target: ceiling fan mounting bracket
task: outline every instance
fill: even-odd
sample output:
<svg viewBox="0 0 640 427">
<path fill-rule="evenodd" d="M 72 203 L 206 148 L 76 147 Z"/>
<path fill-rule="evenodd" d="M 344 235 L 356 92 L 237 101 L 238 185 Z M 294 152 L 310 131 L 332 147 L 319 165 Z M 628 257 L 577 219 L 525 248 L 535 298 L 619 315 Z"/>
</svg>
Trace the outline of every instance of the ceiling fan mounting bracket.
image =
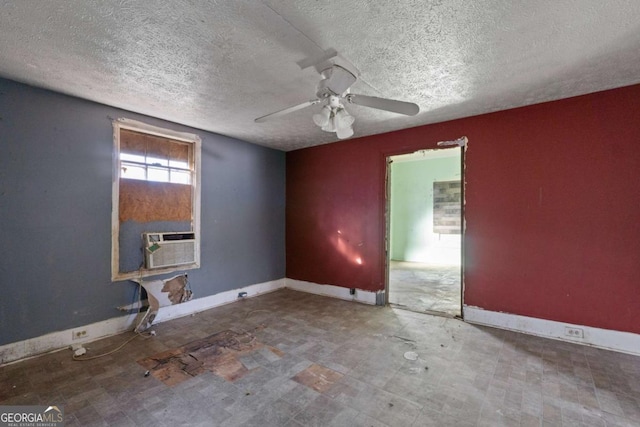
<svg viewBox="0 0 640 427">
<path fill-rule="evenodd" d="M 360 76 L 359 70 L 349 61 L 342 56 L 334 48 L 330 48 L 317 55 L 311 56 L 297 62 L 301 69 L 303 70 L 310 67 L 314 67 L 317 72 L 322 75 L 325 70 L 330 68 L 334 65 L 337 65 L 343 68 L 355 76 L 356 78 Z"/>
</svg>

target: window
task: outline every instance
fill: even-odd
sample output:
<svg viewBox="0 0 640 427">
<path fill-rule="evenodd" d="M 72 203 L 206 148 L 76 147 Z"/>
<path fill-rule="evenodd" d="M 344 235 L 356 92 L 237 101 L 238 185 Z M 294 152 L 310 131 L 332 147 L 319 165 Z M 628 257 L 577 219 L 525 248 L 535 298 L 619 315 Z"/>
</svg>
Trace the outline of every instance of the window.
<svg viewBox="0 0 640 427">
<path fill-rule="evenodd" d="M 190 185 L 192 181 L 193 163 L 192 148 L 193 144 L 125 129 L 120 129 L 120 177 L 126 179 L 133 179 L 158 182 L 165 182 Z"/>
<path fill-rule="evenodd" d="M 113 122 L 114 132 L 114 167 L 112 229 L 112 280 L 124 280 L 199 267 L 200 169 L 200 140 L 197 135 L 173 131 L 126 119 L 118 119 Z M 147 232 L 162 233 L 192 233 L 195 238 L 195 262 L 188 265 L 172 266 L 168 265 L 158 268 L 145 267 L 145 249 L 141 236 Z"/>
</svg>

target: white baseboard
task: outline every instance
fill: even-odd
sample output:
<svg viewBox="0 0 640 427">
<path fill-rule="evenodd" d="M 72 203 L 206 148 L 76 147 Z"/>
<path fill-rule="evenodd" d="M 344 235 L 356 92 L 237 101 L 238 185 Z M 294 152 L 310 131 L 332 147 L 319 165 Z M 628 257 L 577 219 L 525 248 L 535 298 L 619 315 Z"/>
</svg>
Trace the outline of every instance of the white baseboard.
<svg viewBox="0 0 640 427">
<path fill-rule="evenodd" d="M 478 307 L 463 306 L 464 320 L 470 323 L 510 330 L 533 335 L 592 346 L 640 356 L 640 335 L 631 333 L 565 323 L 511 314 L 484 310 Z M 248 298 L 284 288 L 351 301 L 375 305 L 377 293 L 356 289 L 354 295 L 349 294 L 351 289 L 332 285 L 326 285 L 286 278 L 252 285 L 193 300 L 180 304 L 162 307 L 154 320 L 154 324 L 181 317 L 237 301 L 239 292 L 246 292 Z M 48 334 L 25 340 L 0 346 L 0 366 L 18 360 L 61 349 L 77 344 L 82 344 L 133 329 L 142 314 L 136 313 Z M 582 329 L 584 338 L 568 336 L 565 332 L 566 327 Z M 86 338 L 73 340 L 73 333 L 78 330 L 86 330 Z"/>
<path fill-rule="evenodd" d="M 285 287 L 285 279 L 277 279 L 279 280 L 270 281 L 220 293 L 206 297 L 194 299 L 185 303 L 161 307 L 153 323 L 157 323 L 189 315 L 233 302 L 238 301 L 238 294 L 245 291 L 247 295 L 245 298 L 257 296 L 266 293 L 272 292 Z"/>
<path fill-rule="evenodd" d="M 68 347 L 72 345 L 81 344 L 134 329 L 143 313 L 137 313 L 118 317 L 95 323 L 55 332 L 29 339 L 0 346 L 0 365 Z M 247 297 L 251 297 L 280 289 L 285 287 L 285 278 L 253 285 L 193 300 L 180 304 L 162 307 L 154 320 L 154 324 L 192 314 L 232 302 L 237 301 L 239 292 L 247 292 Z M 86 338 L 80 339 L 73 339 L 73 332 L 79 330 L 86 331 Z"/>
<path fill-rule="evenodd" d="M 81 344 L 133 329 L 136 323 L 137 314 L 132 314 L 69 329 L 55 332 L 29 339 L 0 346 L 0 366 L 7 363 L 26 358 L 61 349 L 72 345 Z M 73 339 L 73 332 L 79 330 L 86 331 L 86 338 L 80 339 Z"/>
<path fill-rule="evenodd" d="M 520 332 L 537 336 L 586 345 L 640 356 L 640 335 L 632 333 L 566 323 L 499 312 L 489 311 L 478 307 L 463 306 L 464 320 L 466 322 Z M 566 333 L 566 327 L 583 330 L 583 337 L 571 336 Z"/>
<path fill-rule="evenodd" d="M 285 287 L 291 289 L 304 292 L 320 295 L 332 297 L 345 300 L 359 302 L 372 305 L 376 305 L 376 292 L 355 289 L 355 294 L 351 295 L 349 288 L 331 285 L 325 285 L 293 279 L 286 278 L 285 281 Z"/>
<path fill-rule="evenodd" d="M 285 288 L 372 305 L 376 305 L 376 293 L 357 289 L 354 295 L 349 294 L 351 289 L 332 285 L 322 285 L 310 282 L 284 278 L 228 291 L 205 297 L 194 299 L 185 303 L 161 307 L 154 320 L 154 324 L 185 316 L 237 301 L 239 292 L 247 292 L 247 297 L 251 297 Z M 135 313 L 61 331 L 54 332 L 41 336 L 0 346 L 0 366 L 15 361 L 62 349 L 77 344 L 82 344 L 127 331 L 133 330 L 144 313 Z M 73 333 L 79 330 L 86 331 L 86 337 L 81 339 L 73 339 Z M 130 307 L 138 308 L 138 302 Z M 119 309 L 129 308 L 124 306 Z"/>
</svg>

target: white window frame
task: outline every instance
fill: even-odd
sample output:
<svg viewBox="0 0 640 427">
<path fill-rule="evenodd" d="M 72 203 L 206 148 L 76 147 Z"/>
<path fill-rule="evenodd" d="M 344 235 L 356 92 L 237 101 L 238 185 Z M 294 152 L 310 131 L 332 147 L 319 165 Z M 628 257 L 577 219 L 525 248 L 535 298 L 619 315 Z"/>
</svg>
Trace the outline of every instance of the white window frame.
<svg viewBox="0 0 640 427">
<path fill-rule="evenodd" d="M 112 228 L 111 277 L 112 281 L 118 281 L 135 279 L 162 274 L 200 268 L 200 233 L 201 201 L 201 138 L 195 134 L 176 131 L 151 125 L 141 122 L 124 118 L 113 119 L 113 140 L 114 148 L 113 152 L 112 211 Z M 192 176 L 192 231 L 195 235 L 196 247 L 195 262 L 191 264 L 157 269 L 147 269 L 143 268 L 130 272 L 120 272 L 120 258 L 119 237 L 120 233 L 119 212 L 119 194 L 121 173 L 120 150 L 120 129 L 124 129 L 191 143 L 193 144 L 193 163 L 195 171 Z"/>
</svg>

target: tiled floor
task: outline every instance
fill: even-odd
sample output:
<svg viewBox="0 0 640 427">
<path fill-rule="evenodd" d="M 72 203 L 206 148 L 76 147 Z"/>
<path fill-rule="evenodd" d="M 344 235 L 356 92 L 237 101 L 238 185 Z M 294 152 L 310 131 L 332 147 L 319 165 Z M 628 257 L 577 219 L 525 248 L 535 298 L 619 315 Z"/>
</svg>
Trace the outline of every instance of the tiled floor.
<svg viewBox="0 0 640 427">
<path fill-rule="evenodd" d="M 0 405 L 19 404 L 63 405 L 68 426 L 172 426 L 189 425 L 216 426 L 549 426 L 640 426 L 640 357 L 638 357 L 467 324 L 452 318 L 430 316 L 409 311 L 363 305 L 287 290 L 283 290 L 157 325 L 157 337 L 145 340 L 138 337 L 114 355 L 85 362 L 74 362 L 68 349 L 0 368 Z M 241 359 L 250 372 L 231 383 L 208 371 L 170 388 L 152 376 L 144 377 L 144 369 L 135 361 L 227 329 L 253 331 L 258 341 L 279 351 L 258 351 Z M 291 378 L 314 365 L 315 372 L 334 372 L 318 391 Z M 90 355 L 110 349 L 127 339 L 130 333 L 88 344 Z M 417 352 L 418 360 L 405 359 L 406 352 Z"/>
<path fill-rule="evenodd" d="M 392 260 L 389 265 L 389 302 L 399 307 L 420 312 L 433 312 L 447 314 L 453 316 L 460 316 L 461 302 L 461 273 L 460 266 L 447 266 L 413 262 L 396 261 Z"/>
</svg>

